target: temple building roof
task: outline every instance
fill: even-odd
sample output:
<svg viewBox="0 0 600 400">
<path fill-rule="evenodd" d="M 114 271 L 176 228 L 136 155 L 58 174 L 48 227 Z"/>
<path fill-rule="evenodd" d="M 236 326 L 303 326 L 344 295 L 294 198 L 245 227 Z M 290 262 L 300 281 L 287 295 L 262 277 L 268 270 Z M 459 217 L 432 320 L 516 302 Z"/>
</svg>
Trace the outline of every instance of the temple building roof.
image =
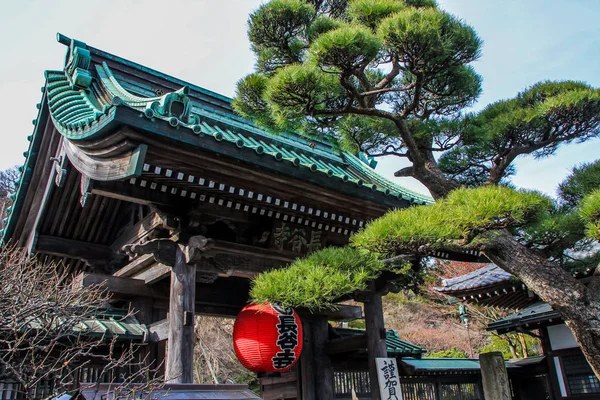
<svg viewBox="0 0 600 400">
<path fill-rule="evenodd" d="M 479 374 L 481 369 L 479 359 L 445 358 L 426 358 L 420 359 L 402 358 L 401 363 L 402 367 L 411 374 L 420 375 L 443 375 L 460 373 L 461 374 Z M 508 369 L 512 370 L 520 367 L 506 360 L 505 364 Z"/>
<path fill-rule="evenodd" d="M 509 281 L 513 279 L 511 274 L 503 270 L 494 264 L 488 264 L 488 265 L 466 274 L 454 278 L 442 279 L 442 286 L 435 289 L 441 292 L 450 294 L 475 289 L 481 289 Z"/>
<path fill-rule="evenodd" d="M 328 345 L 328 352 L 332 354 L 352 352 L 366 353 L 367 349 L 367 340 L 366 333 L 363 329 L 341 328 L 334 328 L 333 331 L 336 337 L 331 340 Z M 385 336 L 385 341 L 387 352 L 390 357 L 410 357 L 416 359 L 421 358 L 423 354 L 427 353 L 426 349 L 401 339 L 395 330 L 391 329 L 386 331 Z M 341 342 L 346 342 L 347 346 L 340 346 Z"/>
<path fill-rule="evenodd" d="M 517 279 L 512 275 L 494 264 L 488 264 L 474 271 L 454 278 L 442 279 L 442 286 L 434 288 L 438 292 L 455 297 L 461 300 L 477 304 L 489 306 L 495 306 L 513 309 L 523 307 L 535 301 L 534 295 Z"/>
<path fill-rule="evenodd" d="M 513 331 L 537 329 L 541 325 L 545 325 L 562 322 L 562 320 L 557 312 L 553 310 L 551 306 L 543 302 L 538 302 L 524 308 L 517 312 L 508 316 L 488 324 L 487 330 L 494 330 L 499 332 L 497 333 L 505 333 Z"/>
<path fill-rule="evenodd" d="M 345 195 L 378 203 L 387 208 L 402 207 L 412 204 L 428 204 L 433 201 L 430 197 L 409 190 L 384 178 L 374 171 L 375 162 L 361 154 L 356 155 L 340 150 L 336 145 L 325 140 L 308 139 L 291 132 L 270 132 L 235 114 L 231 106 L 231 99 L 89 46 L 82 42 L 58 34 L 58 41 L 68 47 L 64 70 L 46 70 L 42 102 L 38 105 L 39 113 L 34 122 L 34 133 L 28 137 L 30 143 L 20 184 L 3 236 L 10 237 L 14 228 L 13 214 L 18 214 L 23 204 L 25 193 L 31 180 L 44 133 L 48 128 L 44 121 L 49 118 L 65 140 L 67 155 L 79 171 L 95 160 L 92 179 L 112 181 L 129 179 L 141 175 L 147 148 L 139 134 L 173 142 L 190 152 L 205 151 L 235 162 L 243 163 L 325 187 Z M 133 129 L 135 133 L 124 133 L 128 140 L 117 140 L 114 133 L 125 126 Z M 116 162 L 118 167 L 104 168 L 102 161 L 109 159 Z M 90 158 L 74 156 L 82 152 Z"/>
</svg>

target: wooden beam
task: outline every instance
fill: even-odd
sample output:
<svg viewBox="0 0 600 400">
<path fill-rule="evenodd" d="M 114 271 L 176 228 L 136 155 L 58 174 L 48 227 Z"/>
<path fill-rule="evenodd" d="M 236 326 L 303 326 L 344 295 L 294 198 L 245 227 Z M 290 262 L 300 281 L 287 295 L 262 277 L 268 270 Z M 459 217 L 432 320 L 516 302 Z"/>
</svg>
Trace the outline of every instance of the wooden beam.
<svg viewBox="0 0 600 400">
<path fill-rule="evenodd" d="M 300 383 L 302 400 L 334 399 L 334 373 L 330 358 L 325 352 L 325 348 L 328 338 L 329 325 L 326 318 L 321 317 L 303 319 L 303 325 L 304 339 L 303 350 L 300 360 L 300 369 L 301 381 Z"/>
<path fill-rule="evenodd" d="M 336 305 L 337 309 L 323 309 L 311 311 L 311 310 L 304 308 L 297 308 L 296 310 L 301 317 L 305 317 L 318 316 L 326 317 L 330 321 L 351 321 L 362 318 L 362 308 L 359 306 L 343 305 L 339 304 L 341 305 Z"/>
<path fill-rule="evenodd" d="M 170 276 L 171 272 L 171 267 L 165 265 L 160 263 L 154 263 L 151 267 L 131 276 L 132 278 L 144 281 L 148 285 L 152 284 L 165 279 Z"/>
<path fill-rule="evenodd" d="M 204 253 L 205 257 L 209 257 L 214 254 L 225 254 L 241 256 L 253 258 L 258 258 L 279 261 L 283 263 L 291 263 L 298 256 L 294 254 L 290 254 L 259 247 L 224 241 L 214 240 L 211 249 Z"/>
<path fill-rule="evenodd" d="M 155 262 L 154 257 L 150 254 L 145 254 L 147 255 L 142 255 L 136 258 L 113 274 L 114 276 L 123 277 L 127 277 L 131 276 Z"/>
<path fill-rule="evenodd" d="M 77 287 L 99 287 L 106 290 L 110 293 L 126 296 L 136 296 L 160 298 L 165 298 L 166 296 L 162 296 L 156 291 L 146 285 L 144 281 L 135 279 L 118 277 L 96 273 L 82 273 L 75 277 L 73 284 Z"/>
<path fill-rule="evenodd" d="M 169 323 L 168 319 L 163 319 L 163 320 L 153 323 L 147 326 L 149 333 L 148 341 L 152 343 L 162 341 L 168 339 Z"/>
<path fill-rule="evenodd" d="M 325 350 L 328 355 L 332 355 L 342 353 L 358 351 L 366 351 L 367 347 L 367 339 L 366 334 L 362 335 L 352 336 L 342 338 L 338 338 L 329 340 L 325 346 Z"/>
<path fill-rule="evenodd" d="M 168 193 L 158 190 L 154 190 L 149 187 L 141 187 L 130 184 L 126 182 L 108 182 L 96 181 L 92 190 L 92 194 L 96 194 L 102 196 L 116 199 L 143 205 L 158 205 L 169 206 L 177 209 L 182 204 L 189 204 L 193 201 L 178 196 L 174 196 Z"/>
<path fill-rule="evenodd" d="M 169 230 L 178 228 L 178 223 L 174 218 L 155 211 L 151 213 L 135 224 L 125 230 L 111 245 L 112 251 L 120 251 L 124 245 L 136 243 L 143 239 L 147 239 L 157 230 Z"/>
<path fill-rule="evenodd" d="M 97 262 L 108 262 L 114 254 L 112 250 L 107 246 L 57 237 L 45 235 L 38 235 L 35 250 L 38 253 L 71 258 L 81 260 L 92 263 Z"/>
<path fill-rule="evenodd" d="M 365 315 L 365 321 L 367 336 L 368 359 L 369 373 L 371 385 L 371 396 L 373 400 L 380 400 L 380 394 L 378 389 L 378 376 L 376 362 L 376 358 L 387 357 L 386 338 L 386 333 L 384 323 L 382 304 L 382 298 L 381 294 L 374 291 L 374 281 L 369 285 L 371 291 L 366 294 L 366 298 L 364 303 Z"/>
</svg>

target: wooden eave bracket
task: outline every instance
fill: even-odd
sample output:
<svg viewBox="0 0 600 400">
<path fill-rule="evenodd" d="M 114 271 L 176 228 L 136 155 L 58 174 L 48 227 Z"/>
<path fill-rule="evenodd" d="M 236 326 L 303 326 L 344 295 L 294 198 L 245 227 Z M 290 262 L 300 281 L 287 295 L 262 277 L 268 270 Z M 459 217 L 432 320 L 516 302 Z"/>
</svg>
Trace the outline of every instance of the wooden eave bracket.
<svg viewBox="0 0 600 400">
<path fill-rule="evenodd" d="M 170 239 L 154 239 L 142 244 L 132 244 L 123 246 L 123 251 L 131 257 L 147 254 L 152 254 L 156 262 L 169 266 L 174 266 L 176 262 L 178 250 L 182 252 L 185 259 L 186 264 L 195 266 L 203 257 L 205 252 L 209 250 L 213 245 L 213 241 L 203 236 L 193 236 L 188 240 L 186 244 L 176 242 Z"/>
</svg>

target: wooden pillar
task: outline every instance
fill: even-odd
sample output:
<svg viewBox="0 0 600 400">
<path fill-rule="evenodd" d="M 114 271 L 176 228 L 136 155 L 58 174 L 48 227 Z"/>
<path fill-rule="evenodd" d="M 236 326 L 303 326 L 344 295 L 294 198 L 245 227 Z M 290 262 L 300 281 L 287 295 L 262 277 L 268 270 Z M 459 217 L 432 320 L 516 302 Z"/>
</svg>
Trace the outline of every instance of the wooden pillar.
<svg viewBox="0 0 600 400">
<path fill-rule="evenodd" d="M 131 300 L 130 304 L 135 314 L 136 319 L 142 324 L 149 325 L 155 322 L 153 304 L 153 299 L 145 297 L 138 297 Z M 159 358 L 158 346 L 159 347 L 158 342 L 149 342 L 142 346 L 139 346 L 138 350 L 139 362 L 143 363 L 158 374 L 162 374 L 163 373 L 157 370 L 163 360 Z"/>
<path fill-rule="evenodd" d="M 386 339 L 386 333 L 384 323 L 382 304 L 382 298 L 381 294 L 374 291 L 374 286 L 372 283 L 370 286 L 371 291 L 365 295 L 364 308 L 367 337 L 369 375 L 370 379 L 371 396 L 373 400 L 380 400 L 378 384 L 378 378 L 376 362 L 376 358 L 383 357 L 387 357 Z"/>
<path fill-rule="evenodd" d="M 328 340 L 329 328 L 327 319 L 324 317 L 308 317 L 303 319 L 303 328 L 304 340 L 302 354 L 300 358 L 300 369 L 302 400 L 328 400 L 334 398 L 334 379 L 333 368 L 329 357 L 325 352 L 326 344 Z"/>
<path fill-rule="evenodd" d="M 504 359 L 501 352 L 491 352 L 482 354 L 479 356 L 485 400 L 510 400 L 512 399 L 509 381 Z"/>
<path fill-rule="evenodd" d="M 208 238 L 201 236 L 193 236 L 188 239 L 187 244 L 173 241 L 169 239 L 155 239 L 143 244 L 127 245 L 122 249 L 131 256 L 152 254 L 156 261 L 171 267 L 171 276 L 169 310 L 169 324 L 167 358 L 165 373 L 165 381 L 169 383 L 193 383 L 193 359 L 195 339 L 194 328 L 196 276 L 196 264 L 202 258 L 205 251 L 211 248 L 214 243 Z"/>
<path fill-rule="evenodd" d="M 187 264 L 184 252 L 178 247 L 176 254 L 176 259 L 171 272 L 169 319 L 168 348 L 165 380 L 169 383 L 193 383 L 193 352 L 195 341 L 194 326 L 195 304 L 196 266 Z"/>
</svg>

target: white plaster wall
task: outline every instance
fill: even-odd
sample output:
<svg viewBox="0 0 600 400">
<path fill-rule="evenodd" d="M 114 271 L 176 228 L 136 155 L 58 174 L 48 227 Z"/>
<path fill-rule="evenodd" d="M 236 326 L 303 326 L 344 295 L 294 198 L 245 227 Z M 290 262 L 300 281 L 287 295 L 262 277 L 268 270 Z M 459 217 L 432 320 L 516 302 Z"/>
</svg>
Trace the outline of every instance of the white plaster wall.
<svg viewBox="0 0 600 400">
<path fill-rule="evenodd" d="M 552 350 L 558 350 L 562 349 L 575 348 L 579 347 L 570 329 L 564 324 L 560 324 L 547 327 L 550 343 Z"/>
</svg>

